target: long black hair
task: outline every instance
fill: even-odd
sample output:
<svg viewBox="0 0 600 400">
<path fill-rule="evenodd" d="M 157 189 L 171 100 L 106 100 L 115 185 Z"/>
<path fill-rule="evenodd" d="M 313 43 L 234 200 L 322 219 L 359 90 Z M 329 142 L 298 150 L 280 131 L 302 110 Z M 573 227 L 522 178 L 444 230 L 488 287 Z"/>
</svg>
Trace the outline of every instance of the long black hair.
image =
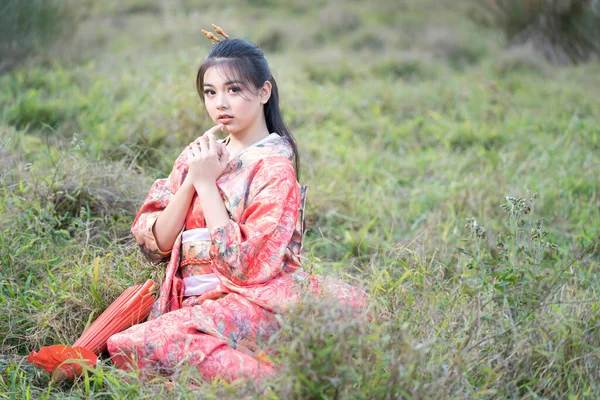
<svg viewBox="0 0 600 400">
<path fill-rule="evenodd" d="M 299 154 L 295 139 L 283 119 L 279 106 L 279 99 L 278 88 L 262 50 L 256 45 L 243 39 L 233 38 L 221 40 L 214 45 L 199 68 L 196 79 L 196 87 L 201 99 L 205 101 L 203 88 L 204 84 L 204 76 L 207 70 L 214 66 L 222 67 L 226 73 L 236 80 L 243 82 L 246 87 L 258 89 L 262 87 L 267 80 L 272 84 L 271 96 L 264 106 L 264 111 L 267 127 L 270 133 L 274 132 L 286 138 L 292 147 L 296 175 L 299 179 Z"/>
</svg>

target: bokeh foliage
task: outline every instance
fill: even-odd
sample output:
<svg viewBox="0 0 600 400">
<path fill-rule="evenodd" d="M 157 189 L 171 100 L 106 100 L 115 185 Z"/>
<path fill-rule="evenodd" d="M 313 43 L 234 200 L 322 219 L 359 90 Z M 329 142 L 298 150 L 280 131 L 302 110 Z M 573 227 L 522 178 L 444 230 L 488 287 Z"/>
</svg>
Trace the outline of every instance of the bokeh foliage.
<svg viewBox="0 0 600 400">
<path fill-rule="evenodd" d="M 0 4 L 0 74 L 9 70 L 33 56 L 48 55 L 48 48 L 58 41 L 68 39 L 76 30 L 85 13 L 85 2 L 76 3 L 70 0 L 3 0 Z"/>
<path fill-rule="evenodd" d="M 487 2 L 473 1 L 478 7 L 477 18 L 500 28 L 505 34 L 510 44 L 528 44 L 550 61 L 557 64 L 574 63 L 586 61 L 593 56 L 600 56 L 600 0 L 572 0 L 564 1 L 542 0 L 492 0 Z"/>
</svg>

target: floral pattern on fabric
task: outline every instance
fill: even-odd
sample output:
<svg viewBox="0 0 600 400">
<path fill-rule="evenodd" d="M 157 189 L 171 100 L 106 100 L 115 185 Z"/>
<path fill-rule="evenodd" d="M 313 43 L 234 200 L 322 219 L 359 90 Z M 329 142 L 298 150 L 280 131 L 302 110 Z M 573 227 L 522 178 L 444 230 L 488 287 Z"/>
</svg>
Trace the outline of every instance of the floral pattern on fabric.
<svg viewBox="0 0 600 400">
<path fill-rule="evenodd" d="M 152 374 L 170 375 L 178 368 L 185 364 L 201 366 L 200 371 L 206 378 L 211 379 L 219 376 L 226 379 L 249 378 L 257 379 L 262 375 L 272 374 L 272 367 L 255 359 L 256 352 L 260 347 L 279 327 L 274 315 L 254 305 L 239 295 L 231 294 L 215 300 L 208 300 L 199 305 L 183 308 L 166 314 L 156 319 L 134 326 L 123 332 L 112 336 L 108 342 L 108 348 L 115 364 L 121 368 L 128 370 L 138 367 L 145 373 Z"/>
<path fill-rule="evenodd" d="M 293 150 L 286 139 L 272 133 L 267 139 L 245 150 L 230 161 L 216 183 L 230 217 L 227 223 L 209 230 L 211 241 L 202 245 L 202 250 L 181 244 L 181 233 L 170 252 L 158 248 L 151 227 L 183 182 L 187 173 L 187 159 L 184 152 L 178 157 L 168 178 L 156 181 L 133 223 L 132 232 L 143 253 L 154 263 L 168 260 L 159 295 L 147 323 L 140 324 L 110 338 L 109 349 L 116 366 L 129 369 L 133 364 L 165 374 L 183 363 L 193 364 L 207 377 L 257 377 L 273 369 L 255 358 L 266 341 L 278 328 L 274 313 L 284 312 L 299 301 L 306 291 L 321 295 L 326 293 L 360 310 L 366 305 L 366 293 L 336 279 L 310 275 L 302 270 L 300 258 L 304 231 L 304 207 L 307 189 L 298 185 L 292 163 Z M 183 297 L 183 277 L 208 272 L 216 274 L 220 281 L 216 288 L 199 296 Z M 197 194 L 193 199 L 185 221 L 185 229 L 207 228 Z M 205 258 L 207 250 L 212 262 L 202 266 L 202 270 L 181 267 L 181 261 L 193 257 Z"/>
</svg>

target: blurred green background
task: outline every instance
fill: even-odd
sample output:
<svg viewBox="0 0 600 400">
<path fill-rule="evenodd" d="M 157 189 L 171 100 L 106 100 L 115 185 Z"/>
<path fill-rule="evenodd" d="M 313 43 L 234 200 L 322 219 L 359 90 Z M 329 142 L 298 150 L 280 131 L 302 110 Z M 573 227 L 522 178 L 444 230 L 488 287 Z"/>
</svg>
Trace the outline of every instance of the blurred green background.
<svg viewBox="0 0 600 400">
<path fill-rule="evenodd" d="M 271 398 L 597 398 L 599 391 L 598 283 L 600 218 L 600 1 L 519 0 L 277 1 L 130 0 L 114 1 L 3 0 L 0 9 L 0 397 L 66 397 L 106 398 L 171 396 L 195 398 L 199 392 L 188 389 L 189 376 L 183 375 L 168 395 L 161 382 L 144 386 L 132 376 L 126 380 L 105 361 L 74 385 L 53 385 L 22 358 L 40 346 L 74 341 L 84 329 L 124 288 L 150 277 L 160 280 L 161 270 L 143 261 L 128 230 L 153 180 L 167 175 L 182 147 L 212 125 L 194 88 L 196 71 L 212 44 L 200 33 L 214 22 L 232 36 L 253 41 L 264 50 L 280 89 L 283 114 L 300 146 L 301 183 L 309 186 L 305 253 L 307 270 L 340 277 L 365 288 L 371 294 L 374 320 L 364 326 L 333 324 L 328 312 L 315 306 L 289 316 L 287 333 L 280 338 L 283 373 L 268 389 L 220 384 L 202 385 L 203 396 L 231 397 L 234 393 Z"/>
</svg>

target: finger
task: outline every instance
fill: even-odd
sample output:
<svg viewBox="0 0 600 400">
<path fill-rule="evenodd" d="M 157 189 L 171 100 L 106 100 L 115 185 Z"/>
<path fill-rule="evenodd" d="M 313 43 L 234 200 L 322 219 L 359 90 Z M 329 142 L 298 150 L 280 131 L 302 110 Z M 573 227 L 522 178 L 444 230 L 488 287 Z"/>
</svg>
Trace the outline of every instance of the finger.
<svg viewBox="0 0 600 400">
<path fill-rule="evenodd" d="M 190 160 L 194 158 L 194 155 L 191 149 L 191 146 L 189 146 L 185 148 L 185 152 L 188 160 Z"/>
<path fill-rule="evenodd" d="M 216 143 L 217 148 L 218 150 L 218 154 L 221 155 L 227 150 L 226 145 L 221 141 L 217 140 Z"/>
<path fill-rule="evenodd" d="M 199 156 L 201 152 L 201 149 L 198 144 L 198 143 L 193 142 L 191 146 L 192 149 L 191 150 L 193 153 L 195 157 Z"/>
<path fill-rule="evenodd" d="M 217 124 L 217 125 L 211 128 L 205 132 L 205 135 L 210 132 L 210 133 L 214 134 L 220 130 L 223 126 L 223 124 Z"/>
<path fill-rule="evenodd" d="M 222 149 L 222 154 L 220 154 L 219 158 L 220 162 L 228 162 L 230 158 L 230 154 L 227 148 L 223 144 Z"/>
<path fill-rule="evenodd" d="M 205 139 L 206 137 L 206 132 L 204 133 L 195 139 L 194 142 L 199 143 L 200 143 L 200 141 Z"/>
<path fill-rule="evenodd" d="M 195 144 L 196 142 L 199 146 L 202 141 L 207 141 L 208 139 L 206 135 L 206 133 L 196 139 Z"/>
<path fill-rule="evenodd" d="M 209 150 L 218 154 L 218 148 L 215 136 L 212 132 L 208 131 L 206 135 L 208 139 L 209 149 Z"/>
<path fill-rule="evenodd" d="M 208 153 L 209 150 L 207 138 L 204 136 L 200 138 L 199 143 L 199 147 L 201 152 Z"/>
</svg>

